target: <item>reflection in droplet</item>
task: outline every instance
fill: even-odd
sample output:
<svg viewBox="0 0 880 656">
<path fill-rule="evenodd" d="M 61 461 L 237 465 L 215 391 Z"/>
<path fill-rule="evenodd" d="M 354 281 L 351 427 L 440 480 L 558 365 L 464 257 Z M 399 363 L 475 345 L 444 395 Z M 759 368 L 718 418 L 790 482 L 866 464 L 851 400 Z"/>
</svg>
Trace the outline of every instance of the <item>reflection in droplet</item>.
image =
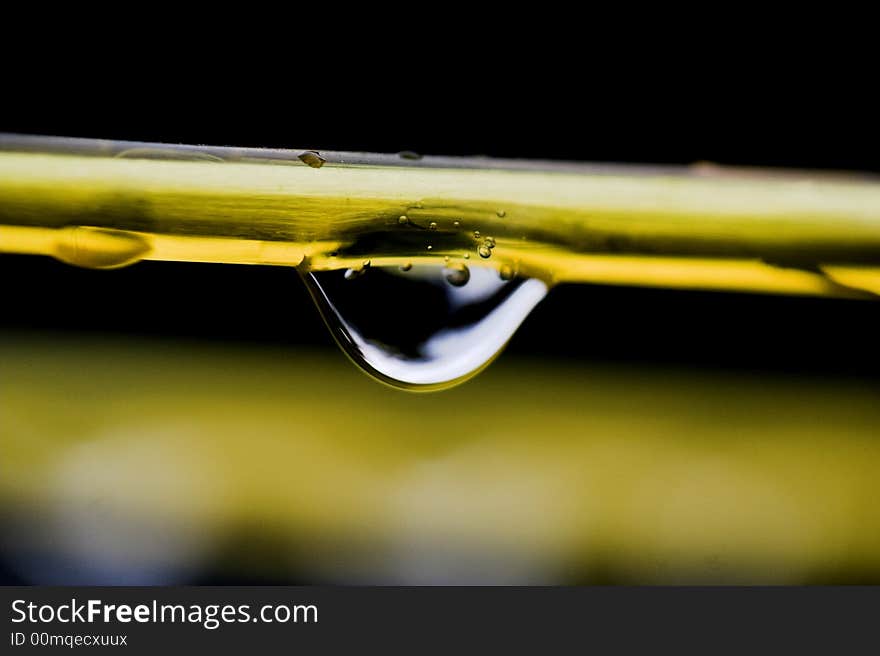
<svg viewBox="0 0 880 656">
<path fill-rule="evenodd" d="M 455 268 L 432 265 L 415 265 L 406 276 L 396 267 L 373 267 L 369 274 L 347 282 L 342 271 L 301 272 L 335 339 L 350 357 L 370 375 L 393 386 L 418 391 L 435 390 L 453 386 L 473 376 L 493 360 L 528 314 L 548 292 L 547 284 L 537 279 L 518 278 L 510 282 L 502 281 L 495 269 L 481 266 L 469 269 L 462 264 Z"/>
<path fill-rule="evenodd" d="M 461 287 L 468 283 L 470 276 L 470 272 L 467 266 L 463 264 L 459 264 L 443 269 L 448 283 L 454 286 Z"/>
</svg>

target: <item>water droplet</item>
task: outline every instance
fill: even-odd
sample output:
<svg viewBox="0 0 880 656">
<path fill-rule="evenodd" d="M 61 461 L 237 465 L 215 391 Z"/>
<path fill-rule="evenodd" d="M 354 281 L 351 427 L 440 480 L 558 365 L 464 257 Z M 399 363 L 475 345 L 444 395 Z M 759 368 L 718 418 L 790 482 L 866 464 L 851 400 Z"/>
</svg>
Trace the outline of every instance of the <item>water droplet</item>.
<svg viewBox="0 0 880 656">
<path fill-rule="evenodd" d="M 321 168 L 327 160 L 316 151 L 307 151 L 298 156 L 299 159 L 310 167 L 315 168 Z"/>
<path fill-rule="evenodd" d="M 464 274 L 464 265 L 455 268 L 432 265 L 416 265 L 404 276 L 397 267 L 373 267 L 369 274 L 348 282 L 341 271 L 301 272 L 337 342 L 360 367 L 374 377 L 396 387 L 420 391 L 442 389 L 464 381 L 482 370 L 501 350 L 524 319 L 548 292 L 546 284 L 536 279 L 519 278 L 510 282 L 500 280 L 496 271 L 488 267 L 474 267 Z"/>
<path fill-rule="evenodd" d="M 496 241 L 493 237 L 489 236 L 487 236 L 484 241 L 484 244 L 490 248 L 490 249 L 494 249 L 496 245 Z"/>
<path fill-rule="evenodd" d="M 481 235 L 480 231 L 479 230 L 475 230 L 473 233 L 473 235 L 475 239 L 479 239 Z"/>
<path fill-rule="evenodd" d="M 407 224 L 409 220 L 407 215 L 401 215 L 398 220 L 398 223 L 404 225 L 402 224 Z"/>
<path fill-rule="evenodd" d="M 496 213 L 496 215 L 500 218 L 504 218 L 506 215 L 506 211 L 502 209 L 498 209 Z"/>
<path fill-rule="evenodd" d="M 483 244 L 478 247 L 478 253 L 482 258 L 486 259 L 491 256 L 491 249 L 487 245 Z"/>
<path fill-rule="evenodd" d="M 222 163 L 224 160 L 220 157 L 212 153 L 177 148 L 170 146 L 168 147 L 137 147 L 126 149 L 116 154 L 114 157 L 122 159 L 148 159 L 167 160 L 198 161 L 215 162 Z"/>
<path fill-rule="evenodd" d="M 429 229 L 432 230 L 436 230 L 437 228 L 437 224 L 435 221 L 431 221 L 429 224 Z"/>
<path fill-rule="evenodd" d="M 461 287 L 468 283 L 470 279 L 470 270 L 465 264 L 458 264 L 453 266 L 445 268 L 444 272 L 447 282 L 452 285 L 457 287 Z"/>
<path fill-rule="evenodd" d="M 151 244 L 141 235 L 125 231 L 91 226 L 68 226 L 57 231 L 53 252 L 56 258 L 66 263 L 81 267 L 99 269 L 110 269 L 123 267 L 141 261 L 151 250 Z"/>
<path fill-rule="evenodd" d="M 407 262 L 399 267 L 400 271 L 405 272 L 407 272 L 411 270 L 413 265 L 409 262 Z"/>
<path fill-rule="evenodd" d="M 453 222 L 453 226 L 457 228 L 460 227 L 460 221 L 457 220 Z"/>
<path fill-rule="evenodd" d="M 427 250 L 429 250 L 429 251 L 433 249 L 433 246 L 431 245 L 427 245 Z"/>
<path fill-rule="evenodd" d="M 353 280 L 363 275 L 370 267 L 370 260 L 365 260 L 360 267 L 352 268 L 347 269 L 344 273 L 344 278 L 347 280 Z"/>
<path fill-rule="evenodd" d="M 444 256 L 444 262 L 448 263 L 450 259 L 448 255 Z"/>
<path fill-rule="evenodd" d="M 421 154 L 411 151 L 402 151 L 397 154 L 401 159 L 412 160 L 418 160 L 422 158 Z"/>
<path fill-rule="evenodd" d="M 466 252 L 466 253 L 463 254 L 463 258 L 465 259 L 469 259 L 470 258 L 470 254 Z"/>
<path fill-rule="evenodd" d="M 499 271 L 499 276 L 501 280 L 508 281 L 512 280 L 515 276 L 515 272 L 513 267 L 507 264 L 502 265 Z"/>
</svg>

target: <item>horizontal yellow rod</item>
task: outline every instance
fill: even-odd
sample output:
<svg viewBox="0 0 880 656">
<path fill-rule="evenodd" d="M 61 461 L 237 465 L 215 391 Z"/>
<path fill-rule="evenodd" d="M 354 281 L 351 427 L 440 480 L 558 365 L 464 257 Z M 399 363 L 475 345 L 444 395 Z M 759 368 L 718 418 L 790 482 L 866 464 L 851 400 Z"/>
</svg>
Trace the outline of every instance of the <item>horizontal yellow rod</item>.
<svg viewBox="0 0 880 656">
<path fill-rule="evenodd" d="M 388 263 L 449 256 L 491 266 L 514 265 L 521 271 L 547 280 L 712 288 L 847 296 L 880 291 L 880 184 L 868 179 L 766 175 L 725 175 L 723 170 L 637 169 L 443 158 L 409 160 L 387 156 L 166 146 L 0 136 L 0 251 L 49 255 L 80 265 L 111 269 L 143 259 L 285 265 L 335 269 L 369 257 Z M 490 262 L 476 256 L 486 235 L 496 239 Z"/>
</svg>

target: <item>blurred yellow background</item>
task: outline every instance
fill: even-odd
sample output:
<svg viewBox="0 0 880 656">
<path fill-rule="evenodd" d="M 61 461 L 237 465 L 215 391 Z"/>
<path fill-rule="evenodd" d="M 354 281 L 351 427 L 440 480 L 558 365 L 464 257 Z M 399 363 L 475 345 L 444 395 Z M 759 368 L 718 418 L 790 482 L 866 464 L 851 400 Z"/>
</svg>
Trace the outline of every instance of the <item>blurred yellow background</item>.
<svg viewBox="0 0 880 656">
<path fill-rule="evenodd" d="M 880 581 L 880 454 L 878 389 L 875 384 L 623 366 L 570 366 L 557 362 L 505 356 L 471 383 L 443 393 L 419 395 L 392 390 L 367 379 L 336 351 L 257 348 L 155 340 L 42 337 L 7 334 L 0 341 L 0 512 L 3 566 L 24 582 L 183 583 L 219 580 L 354 583 L 782 583 Z"/>
</svg>

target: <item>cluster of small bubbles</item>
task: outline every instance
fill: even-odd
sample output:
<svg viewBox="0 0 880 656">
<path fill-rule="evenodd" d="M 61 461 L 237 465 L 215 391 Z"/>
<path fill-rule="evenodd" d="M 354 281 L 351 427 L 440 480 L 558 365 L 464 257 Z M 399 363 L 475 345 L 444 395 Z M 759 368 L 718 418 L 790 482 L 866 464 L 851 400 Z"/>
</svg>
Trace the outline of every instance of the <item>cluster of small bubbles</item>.
<svg viewBox="0 0 880 656">
<path fill-rule="evenodd" d="M 473 234 L 473 235 L 475 239 L 479 239 L 481 235 L 480 231 L 479 230 L 475 230 Z"/>
<path fill-rule="evenodd" d="M 513 267 L 507 264 L 500 267 L 499 274 L 500 278 L 505 281 L 509 281 L 513 279 L 515 275 L 515 272 Z"/>
<path fill-rule="evenodd" d="M 344 276 L 345 280 L 352 280 L 364 274 L 369 268 L 371 264 L 370 260 L 364 260 L 361 266 L 356 268 L 350 268 L 345 271 Z"/>
<path fill-rule="evenodd" d="M 495 239 L 488 235 L 478 249 L 478 254 L 483 258 L 489 258 L 491 255 L 492 249 L 494 249 L 496 245 Z"/>
<path fill-rule="evenodd" d="M 436 230 L 437 228 L 437 224 L 435 221 L 431 221 L 429 224 L 429 229 L 432 230 Z"/>
<path fill-rule="evenodd" d="M 496 212 L 496 215 L 500 218 L 502 218 L 506 216 L 506 211 L 502 209 L 498 209 Z"/>
<path fill-rule="evenodd" d="M 411 262 L 407 262 L 399 267 L 400 271 L 405 272 L 410 271 L 412 268 L 412 264 Z"/>
<path fill-rule="evenodd" d="M 445 269 L 445 276 L 448 283 L 456 287 L 464 286 L 470 279 L 470 272 L 467 266 L 463 264 L 456 264 Z"/>
<path fill-rule="evenodd" d="M 407 224 L 409 220 L 407 215 L 404 214 L 399 217 L 398 222 L 400 224 Z"/>
</svg>

